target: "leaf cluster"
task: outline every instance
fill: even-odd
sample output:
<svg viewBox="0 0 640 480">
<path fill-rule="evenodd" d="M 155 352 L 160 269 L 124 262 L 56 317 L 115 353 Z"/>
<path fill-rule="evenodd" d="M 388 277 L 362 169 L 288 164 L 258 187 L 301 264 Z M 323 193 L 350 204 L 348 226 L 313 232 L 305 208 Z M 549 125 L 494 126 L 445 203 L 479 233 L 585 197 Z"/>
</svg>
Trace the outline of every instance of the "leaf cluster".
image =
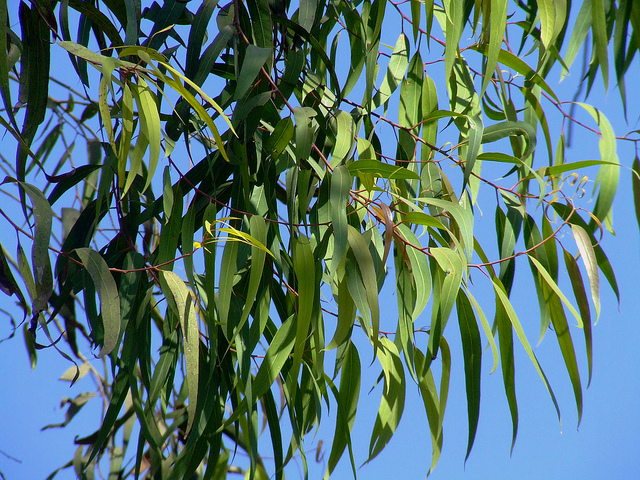
<svg viewBox="0 0 640 480">
<path fill-rule="evenodd" d="M 76 440 L 77 455 L 61 468 L 73 467 L 80 479 L 106 469 L 115 477 L 224 479 L 229 472 L 245 471 L 248 478 L 284 478 L 285 466 L 296 457 L 308 476 L 306 447 L 332 406 L 336 427 L 325 458 L 327 479 L 347 451 L 355 477 L 359 463 L 379 456 L 400 424 L 410 383 L 418 386 L 432 443 L 432 471 L 440 455 L 451 371 L 457 361 L 450 352 L 447 324 L 454 317 L 459 326 L 469 423 L 468 458 L 478 428 L 483 353 L 488 345 L 495 370 L 500 366 L 516 441 L 518 422 L 514 349 L 523 347 L 561 417 L 557 399 L 530 341 L 530 327 L 514 307 L 516 265 L 530 272 L 540 312 L 540 340 L 551 330 L 558 343 L 581 418 L 584 374 L 580 374 L 575 334 L 582 336 L 590 381 L 592 368 L 592 325 L 600 313 L 600 274 L 618 296 L 617 280 L 599 239 L 613 228 L 611 211 L 620 171 L 614 131 L 604 115 L 586 103 L 565 104 L 552 89 L 550 77 L 558 68 L 567 74 L 581 49 L 591 54 L 582 64 L 588 94 L 599 72 L 608 87 L 611 47 L 619 93 L 626 106 L 624 78 L 638 49 L 639 5 L 631 1 L 583 1 L 572 23 L 571 1 L 459 1 L 319 0 L 182 1 L 20 2 L 16 13 L 2 0 L 0 6 L 0 88 L 5 108 L 0 120 L 16 145 L 15 159 L 3 159 L 3 191 L 15 204 L 0 213 L 18 239 L 16 257 L 0 247 L 0 287 L 24 309 L 23 330 L 33 367 L 40 349 L 51 347 L 75 364 L 63 378 L 72 382 L 93 375 L 106 408 L 99 429 Z M 355 456 L 351 434 L 359 407 L 363 356 L 380 370 L 380 403 L 365 460 Z M 599 142 L 600 158 L 569 162 L 565 153 L 571 128 L 586 128 Z M 68 402 L 66 425 L 94 395 L 85 393 Z M 494 211 L 494 232 L 481 231 L 477 220 L 480 212 Z M 382 300 L 392 289 L 398 306 L 391 321 Z M 575 121 L 575 107 L 592 117 L 594 128 Z M 56 60 L 67 53 L 72 71 L 60 72 Z M 594 183 L 592 204 L 582 201 L 587 183 Z M 246 467 L 234 465 L 235 451 L 246 452 Z M 597 172 L 594 182 L 579 172 Z"/>
</svg>

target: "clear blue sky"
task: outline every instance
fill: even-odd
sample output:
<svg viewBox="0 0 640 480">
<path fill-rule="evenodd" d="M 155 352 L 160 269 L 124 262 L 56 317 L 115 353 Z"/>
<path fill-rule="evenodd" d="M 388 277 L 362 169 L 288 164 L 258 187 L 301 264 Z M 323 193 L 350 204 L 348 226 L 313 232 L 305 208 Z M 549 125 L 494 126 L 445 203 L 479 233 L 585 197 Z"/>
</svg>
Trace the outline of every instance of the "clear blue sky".
<svg viewBox="0 0 640 480">
<path fill-rule="evenodd" d="M 476 479 L 569 479 L 640 478 L 640 357 L 637 346 L 640 342 L 640 282 L 636 279 L 640 268 L 640 237 L 633 207 L 629 171 L 623 168 L 614 213 L 615 237 L 606 236 L 604 247 L 616 272 L 621 292 L 620 310 L 608 286 L 602 281 L 602 315 L 594 330 L 594 372 L 590 388 L 585 392 L 583 419 L 578 432 L 576 411 L 571 388 L 553 332 L 549 332 L 535 351 L 557 395 L 563 417 L 561 432 L 551 400 L 520 345 L 516 343 L 516 380 L 520 418 L 518 440 L 510 457 L 511 424 L 499 369 L 490 376 L 491 356 L 487 351 L 483 358 L 483 384 L 480 421 L 474 449 L 464 465 L 467 437 L 467 417 L 461 354 L 456 321 L 452 318 L 445 333 L 452 348 L 453 370 L 444 428 L 444 448 L 439 463 L 431 477 L 436 480 L 453 478 Z M 0 453 L 0 471 L 10 480 L 43 478 L 74 456 L 73 435 L 91 433 L 97 426 L 97 409 L 81 412 L 68 429 L 39 430 L 45 425 L 64 421 L 64 412 L 58 409 L 60 399 L 95 389 L 88 379 L 71 388 L 56 379 L 70 366 L 53 350 L 40 351 L 37 369 L 31 373 L 22 338 L 19 332 L 14 339 L 0 344 L 0 450 L 22 462 L 17 462 Z M 400 426 L 393 439 L 379 457 L 358 471 L 362 479 L 423 478 L 432 460 L 427 421 L 416 389 L 409 381 L 407 402 Z M 367 455 L 371 430 L 379 402 L 379 388 L 368 394 L 380 368 L 375 364 L 368 368 L 362 387 L 361 401 L 353 437 L 357 460 L 363 461 Z M 636 66 L 627 78 L 631 127 L 625 125 L 617 92 L 611 90 L 606 98 L 598 83 L 588 101 L 606 113 L 618 136 L 634 128 L 640 99 L 634 89 Z M 514 303 L 532 343 L 536 342 L 539 327 L 538 308 L 526 261 L 518 262 L 519 275 L 514 292 Z M 584 141 L 579 136 L 569 154 L 571 161 L 598 158 L 594 137 Z M 15 236 L 0 219 L 0 239 L 11 254 L 15 253 Z M 629 167 L 635 155 L 629 142 L 619 142 L 619 155 L 622 165 Z M 586 380 L 586 361 L 579 329 L 572 330 L 583 376 Z M 576 82 L 570 79 L 559 86 L 552 84 L 562 98 L 571 98 Z M 0 153 L 10 160 L 16 147 L 7 134 L 0 146 Z M 395 298 L 382 302 L 382 317 L 395 318 Z M 349 462 L 344 457 L 334 478 L 351 478 Z M 478 229 L 492 228 L 493 209 L 487 209 Z M 311 478 L 321 478 L 323 463 L 316 465 L 310 453 Z M 0 321 L 0 338 L 10 334 L 9 321 L 4 315 Z M 313 444 L 331 435 L 332 429 L 320 430 Z M 9 309 L 13 301 L 4 296 L 0 300 L 0 308 Z M 393 44 L 399 32 L 386 32 L 388 43 Z M 294 464 L 288 469 L 288 478 L 297 478 Z M 56 478 L 76 478 L 70 470 Z M 54 62 L 53 75 L 61 75 Z M 369 359 L 362 356 L 363 368 Z"/>
</svg>

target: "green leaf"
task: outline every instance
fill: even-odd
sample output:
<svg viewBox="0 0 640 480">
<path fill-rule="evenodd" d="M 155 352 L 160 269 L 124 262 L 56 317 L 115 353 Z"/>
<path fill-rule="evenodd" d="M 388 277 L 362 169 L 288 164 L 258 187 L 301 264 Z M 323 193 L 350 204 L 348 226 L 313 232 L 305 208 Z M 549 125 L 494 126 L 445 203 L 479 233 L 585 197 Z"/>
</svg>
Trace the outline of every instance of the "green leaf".
<svg viewBox="0 0 640 480">
<path fill-rule="evenodd" d="M 596 323 L 600 314 L 599 278 L 599 276 L 596 255 L 590 238 L 586 231 L 579 225 L 572 224 L 571 226 L 577 246 L 586 269 L 589 280 L 591 295 L 594 303 L 596 314 Z"/>
<path fill-rule="evenodd" d="M 283 322 L 282 326 L 277 331 L 270 343 L 268 350 L 260 366 L 253 382 L 253 394 L 256 399 L 264 396 L 274 382 L 276 378 L 281 372 L 294 347 L 296 338 L 296 322 L 293 315 Z M 236 414 L 241 415 L 238 408 Z"/>
<path fill-rule="evenodd" d="M 316 10 L 317 10 L 318 0 L 301 0 L 300 3 L 298 21 L 301 27 L 305 29 L 307 32 L 311 32 L 313 25 L 314 27 Z"/>
<path fill-rule="evenodd" d="M 500 123 L 488 126 L 484 128 L 482 139 L 482 144 L 494 142 L 514 135 L 522 135 L 525 139 L 527 147 L 520 157 L 524 160 L 525 159 L 534 152 L 536 145 L 536 133 L 533 127 L 528 123 L 517 121 L 506 121 Z"/>
<path fill-rule="evenodd" d="M 383 368 L 385 383 L 380 405 L 370 441 L 368 462 L 377 456 L 388 443 L 396 430 L 403 412 L 405 397 L 405 382 L 404 369 L 396 345 L 384 336 L 380 339 L 377 356 Z"/>
<path fill-rule="evenodd" d="M 344 341 L 348 338 L 354 324 L 356 313 L 356 309 L 354 301 L 349 291 L 347 279 L 344 274 L 338 281 L 337 290 L 337 300 L 338 314 L 336 330 L 332 339 L 325 349 L 330 350 L 342 345 Z"/>
<path fill-rule="evenodd" d="M 264 147 L 265 151 L 271 154 L 271 157 L 275 160 L 277 160 L 281 154 L 289 144 L 294 135 L 295 128 L 293 122 L 290 117 L 285 117 L 279 121 L 271 134 L 265 142 Z"/>
<path fill-rule="evenodd" d="M 237 100 L 243 99 L 252 86 L 254 81 L 262 68 L 272 55 L 272 48 L 261 48 L 254 45 L 249 45 L 245 54 L 243 63 L 240 72 L 234 96 Z"/>
<path fill-rule="evenodd" d="M 188 418 L 186 434 L 190 432 L 193 425 L 198 399 L 199 377 L 199 349 L 200 343 L 198 321 L 196 313 L 196 306 L 193 293 L 187 288 L 183 280 L 176 274 L 170 271 L 161 271 L 167 290 L 165 294 L 178 315 L 182 332 L 186 369 L 186 379 L 189 395 L 189 403 L 187 407 Z"/>
<path fill-rule="evenodd" d="M 273 48 L 273 26 L 271 18 L 271 7 L 268 0 L 251 0 L 246 3 L 252 19 L 253 41 L 258 47 Z"/>
<path fill-rule="evenodd" d="M 539 273 L 548 285 L 553 291 L 562 301 L 567 307 L 577 320 L 579 327 L 582 327 L 582 319 L 581 317 L 553 279 L 547 270 L 533 255 L 529 255 L 528 257 L 531 262 L 535 265 Z"/>
<path fill-rule="evenodd" d="M 481 144 L 485 138 L 483 134 L 484 128 L 482 121 L 479 115 L 468 117 L 468 121 L 469 127 L 467 132 L 468 146 L 465 157 L 465 162 L 463 184 L 463 191 L 468 183 L 472 172 L 474 168 Z"/>
<path fill-rule="evenodd" d="M 601 69 L 605 91 L 608 89 L 609 66 L 608 53 L 609 36 L 607 34 L 607 18 L 606 5 L 604 0 L 592 0 L 591 16 L 593 37 L 594 41 L 594 55 Z"/>
<path fill-rule="evenodd" d="M 494 289 L 497 299 L 504 310 L 514 330 L 531 361 L 546 387 L 556 410 L 559 421 L 560 419 L 560 412 L 558 404 L 552 389 L 531 347 L 527 339 L 519 319 L 508 298 L 504 289 L 499 280 L 494 278 Z M 536 262 L 532 257 L 528 257 Z"/>
<path fill-rule="evenodd" d="M 215 125 L 212 118 L 198 100 L 182 85 L 181 80 L 194 90 L 212 107 L 217 111 L 220 116 L 228 125 L 231 131 L 235 134 L 231 121 L 220 106 L 197 85 L 192 81 L 183 75 L 166 62 L 161 55 L 154 51 L 138 49 L 135 52 L 139 57 L 152 66 L 156 75 L 160 80 L 169 85 L 180 94 L 189 104 L 206 124 L 213 135 L 216 145 L 225 159 L 229 161 L 223 142 L 218 129 Z M 168 77 L 152 64 L 151 58 L 155 59 L 161 66 L 169 71 L 173 78 Z M 125 49 L 120 53 L 123 55 L 131 53 Z"/>
<path fill-rule="evenodd" d="M 355 124 L 352 116 L 346 112 L 342 111 L 339 111 L 336 116 L 335 130 L 336 138 L 335 144 L 332 152 L 331 165 L 335 167 L 345 161 L 345 160 L 352 150 L 355 142 Z"/>
<path fill-rule="evenodd" d="M 335 468 L 345 449 L 348 445 L 353 465 L 353 455 L 351 441 L 351 432 L 355 420 L 356 412 L 359 401 L 361 374 L 361 367 L 360 360 L 357 349 L 353 343 L 349 342 L 342 365 L 340 384 L 340 389 L 336 398 L 338 405 L 337 409 L 336 426 L 328 462 L 325 477 L 327 480 Z"/>
<path fill-rule="evenodd" d="M 397 41 L 388 64 L 387 70 L 379 89 L 373 99 L 373 105 L 374 109 L 387 102 L 389 98 L 393 93 L 401 84 L 408 67 L 409 61 L 409 54 L 410 48 L 408 39 L 402 32 Z"/>
<path fill-rule="evenodd" d="M 497 66 L 498 59 L 501 48 L 502 42 L 506 29 L 508 2 L 507 0 L 491 0 L 490 11 L 490 30 L 489 43 L 487 51 L 487 60 L 484 71 L 484 77 L 479 97 L 483 96 Z"/>
<path fill-rule="evenodd" d="M 591 26 L 592 17 L 591 10 L 591 0 L 583 0 L 574 25 L 564 59 L 564 62 L 567 67 L 571 66 L 577 55 L 580 50 L 585 47 L 585 40 Z M 564 70 L 561 78 L 563 78 L 569 73 L 568 70 Z"/>
<path fill-rule="evenodd" d="M 296 123 L 295 128 L 295 136 L 296 142 L 295 146 L 296 158 L 299 161 L 303 159 L 305 160 L 309 158 L 313 142 L 313 137 L 312 118 L 317 114 L 314 110 L 308 107 L 294 107 L 294 115 Z"/>
<path fill-rule="evenodd" d="M 589 105 L 581 103 L 577 104 L 581 106 L 590 114 L 597 123 L 601 130 L 601 134 L 599 144 L 599 148 L 602 161 L 606 163 L 601 166 L 596 177 L 594 188 L 594 193 L 599 188 L 595 206 L 593 210 L 594 215 L 602 222 L 604 222 L 608 230 L 613 233 L 611 222 L 611 211 L 613 200 L 617 190 L 620 168 L 616 148 L 617 144 L 615 134 L 607 118 L 601 112 Z"/>
<path fill-rule="evenodd" d="M 239 323 L 236 329 L 236 333 L 240 332 L 246 321 L 257 298 L 261 280 L 263 276 L 266 254 L 265 249 L 259 247 L 267 242 L 267 230 L 264 218 L 256 215 L 250 216 L 249 227 L 252 238 L 256 240 L 256 244 L 252 244 L 251 249 L 251 264 L 249 278 L 249 282 L 246 293 L 245 302 Z"/>
<path fill-rule="evenodd" d="M 588 301 L 581 273 L 575 259 L 568 251 L 564 250 L 564 255 L 565 263 L 572 287 L 583 321 L 583 326 L 588 366 L 588 378 L 587 389 L 590 383 L 592 375 L 592 347 L 593 343 L 592 336 L 592 327 Z"/>
<path fill-rule="evenodd" d="M 313 311 L 316 300 L 316 295 L 315 262 L 311 246 L 309 241 L 306 237 L 300 236 L 293 241 L 293 264 L 297 282 L 297 291 L 298 295 L 297 308 L 298 312 L 295 318 L 296 328 L 296 334 L 295 345 L 293 353 L 291 370 L 289 378 L 296 383 L 302 358 L 309 335 Z"/>
<path fill-rule="evenodd" d="M 412 179 L 419 180 L 420 178 L 418 174 L 404 167 L 391 165 L 372 159 L 360 159 L 349 164 L 348 168 L 351 174 L 355 176 L 359 176 L 365 174 L 372 174 L 377 177 L 391 179 Z"/>
<path fill-rule="evenodd" d="M 330 206 L 331 206 L 331 221 L 333 229 L 334 245 L 330 271 L 335 273 L 338 266 L 342 260 L 346 251 L 348 242 L 348 233 L 347 206 L 353 178 L 346 167 L 341 165 L 334 169 L 331 179 Z"/>
<path fill-rule="evenodd" d="M 348 229 L 348 241 L 356 260 L 359 269 L 366 294 L 366 299 L 371 315 L 371 322 L 372 330 L 370 339 L 376 346 L 379 329 L 379 302 L 377 282 L 377 277 L 374 266 L 373 259 L 365 240 L 361 233 L 349 224 Z"/>
<path fill-rule="evenodd" d="M 459 53 L 459 45 L 464 26 L 463 18 L 464 14 L 463 10 L 464 6 L 459 1 L 453 0 L 447 0 L 443 5 L 446 15 L 446 21 L 441 22 L 441 27 L 445 33 L 445 80 L 447 85 L 449 85 L 454 63 Z"/>
<path fill-rule="evenodd" d="M 137 103 L 141 129 L 141 133 L 147 138 L 149 145 L 150 152 L 149 156 L 148 175 L 143 190 L 144 192 L 150 184 L 159 160 L 161 147 L 161 127 L 158 106 L 154 95 L 145 81 L 141 78 L 138 79 L 138 88 L 133 90 L 132 93 Z"/>
<path fill-rule="evenodd" d="M 467 449 L 465 460 L 467 460 L 474 442 L 477 429 L 480 409 L 481 375 L 481 366 L 482 348 L 479 330 L 477 324 L 474 312 L 468 298 L 462 290 L 459 290 L 456 303 L 458 320 L 461 336 L 463 352 L 469 428 L 469 433 Z"/>
<path fill-rule="evenodd" d="M 9 266 L 9 262 L 5 251 L 2 245 L 0 243 L 0 290 L 4 293 L 9 296 L 16 294 L 24 304 L 26 303 L 22 295 L 22 293 Z"/>
<path fill-rule="evenodd" d="M 459 254 L 448 248 L 440 247 L 430 249 L 431 254 L 437 263 L 441 271 L 441 276 L 434 282 L 442 282 L 438 287 L 438 296 L 434 295 L 434 315 L 432 315 L 432 322 L 430 331 L 427 355 L 431 358 L 435 358 L 437 351 L 443 332 L 456 300 L 466 266 L 463 259 Z"/>
<path fill-rule="evenodd" d="M 588 232 L 593 246 L 599 268 L 607 280 L 614 293 L 619 303 L 620 299 L 620 293 L 616 278 L 610 263 L 607 257 L 599 243 L 590 231 L 591 230 L 584 220 L 569 206 L 558 202 L 553 202 L 552 205 L 555 211 L 566 221 L 571 224 L 580 225 L 584 230 Z"/>
<path fill-rule="evenodd" d="M 538 14 L 540 18 L 541 28 L 541 38 L 543 46 L 547 49 L 554 43 L 555 21 L 556 18 L 554 4 L 553 0 L 536 0 L 538 8 Z"/>
<path fill-rule="evenodd" d="M 11 94 L 9 78 L 8 45 L 7 39 L 8 39 L 7 31 L 8 20 L 7 1 L 0 1 L 0 91 L 4 105 L 4 110 L 8 115 L 12 126 L 17 132 L 19 128 L 16 122 L 11 99 Z"/>
<path fill-rule="evenodd" d="M 49 203 L 40 190 L 30 184 L 22 182 L 17 182 L 25 193 L 26 192 L 32 202 L 34 227 L 33 242 L 31 255 L 34 275 L 34 290 L 31 294 L 32 298 L 34 314 L 47 310 L 49 299 L 53 291 L 53 276 L 49 254 L 49 249 L 52 226 L 53 212 Z M 11 178 L 7 177 L 4 182 L 16 182 Z M 25 275 L 21 272 L 24 280 Z"/>
<path fill-rule="evenodd" d="M 450 213 L 456 223 L 459 230 L 461 239 L 465 249 L 467 263 L 470 263 L 472 257 L 474 245 L 473 227 L 474 223 L 474 218 L 471 211 L 462 207 L 459 203 L 440 199 L 425 197 L 420 197 L 415 199 L 416 201 L 423 202 L 429 205 L 440 208 Z"/>
<path fill-rule="evenodd" d="M 524 76 L 528 80 L 533 82 L 549 94 L 554 100 L 559 101 L 557 96 L 549 86 L 541 75 L 534 70 L 519 57 L 509 51 L 501 50 L 498 57 L 498 62 L 514 70 Z M 469 47 L 487 56 L 488 53 L 488 47 L 484 45 L 476 46 Z"/>
<path fill-rule="evenodd" d="M 499 362 L 499 354 L 492 329 L 483 311 L 480 306 L 471 293 L 467 289 L 466 293 L 476 312 L 485 333 L 489 342 L 489 345 L 492 351 L 492 354 L 494 361 L 490 374 L 494 372 L 498 366 Z"/>
<path fill-rule="evenodd" d="M 120 306 L 120 300 L 116 283 L 110 271 L 108 266 L 100 254 L 94 250 L 89 248 L 78 248 L 76 252 L 92 279 L 101 302 L 101 312 L 104 330 L 104 335 L 103 346 L 98 354 L 98 358 L 111 353 L 116 346 L 119 338 L 121 325 Z"/>
<path fill-rule="evenodd" d="M 113 427 L 117 420 L 122 407 L 129 391 L 129 375 L 126 369 L 120 369 L 112 382 L 111 391 L 110 402 L 103 419 L 92 446 L 87 464 L 103 449 L 109 438 Z M 79 443 L 83 439 L 77 439 Z"/>
<path fill-rule="evenodd" d="M 411 314 L 413 321 L 417 319 L 427 305 L 431 294 L 432 283 L 432 279 L 427 258 L 423 253 L 410 247 L 405 250 L 406 257 L 405 261 L 408 260 L 415 285 L 416 294 L 415 305 Z M 402 224 L 397 226 L 397 234 L 405 240 L 414 245 L 419 245 L 419 240 L 413 232 L 405 225 Z M 414 213 L 414 212 L 405 215 L 405 219 Z"/>
<path fill-rule="evenodd" d="M 219 321 L 229 341 L 232 339 L 236 324 L 233 318 L 229 318 L 231 299 L 233 292 L 233 285 L 237 270 L 238 242 L 228 241 L 225 245 L 220 267 L 220 278 L 218 296 L 216 304 Z"/>
</svg>

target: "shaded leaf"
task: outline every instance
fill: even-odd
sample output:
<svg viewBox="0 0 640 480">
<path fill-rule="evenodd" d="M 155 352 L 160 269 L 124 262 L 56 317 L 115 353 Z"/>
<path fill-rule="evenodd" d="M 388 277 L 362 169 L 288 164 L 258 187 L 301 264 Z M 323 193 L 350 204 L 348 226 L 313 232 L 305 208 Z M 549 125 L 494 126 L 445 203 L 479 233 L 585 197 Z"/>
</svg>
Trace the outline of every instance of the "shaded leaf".
<svg viewBox="0 0 640 480">
<path fill-rule="evenodd" d="M 101 313 L 104 330 L 104 334 L 103 345 L 98 354 L 98 358 L 111 353 L 116 346 L 120 333 L 121 324 L 120 307 L 120 300 L 119 295 L 115 281 L 106 263 L 100 254 L 94 250 L 89 248 L 78 248 L 76 252 L 92 279 L 101 302 Z"/>
</svg>

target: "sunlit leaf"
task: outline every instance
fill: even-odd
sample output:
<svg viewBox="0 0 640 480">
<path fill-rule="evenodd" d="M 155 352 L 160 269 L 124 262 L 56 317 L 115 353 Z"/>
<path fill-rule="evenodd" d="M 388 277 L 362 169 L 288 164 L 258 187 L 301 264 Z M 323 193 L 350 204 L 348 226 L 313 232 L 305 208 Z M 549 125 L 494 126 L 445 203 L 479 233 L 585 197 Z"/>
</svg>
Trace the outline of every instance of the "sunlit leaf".
<svg viewBox="0 0 640 480">
<path fill-rule="evenodd" d="M 189 392 L 188 417 L 189 415 L 186 432 L 189 433 L 193 425 L 198 398 L 199 366 L 199 347 L 200 343 L 198 321 L 196 314 L 196 306 L 194 301 L 193 294 L 186 286 L 181 278 L 174 273 L 169 271 L 162 271 L 162 275 L 165 282 L 172 297 L 180 322 L 182 333 L 186 366 L 186 380 Z"/>
<path fill-rule="evenodd" d="M 572 224 L 571 226 L 577 246 L 586 269 L 589 280 L 591 295 L 594 303 L 596 314 L 596 323 L 600 314 L 599 276 L 597 261 L 590 237 L 583 228 L 579 225 Z"/>
</svg>

